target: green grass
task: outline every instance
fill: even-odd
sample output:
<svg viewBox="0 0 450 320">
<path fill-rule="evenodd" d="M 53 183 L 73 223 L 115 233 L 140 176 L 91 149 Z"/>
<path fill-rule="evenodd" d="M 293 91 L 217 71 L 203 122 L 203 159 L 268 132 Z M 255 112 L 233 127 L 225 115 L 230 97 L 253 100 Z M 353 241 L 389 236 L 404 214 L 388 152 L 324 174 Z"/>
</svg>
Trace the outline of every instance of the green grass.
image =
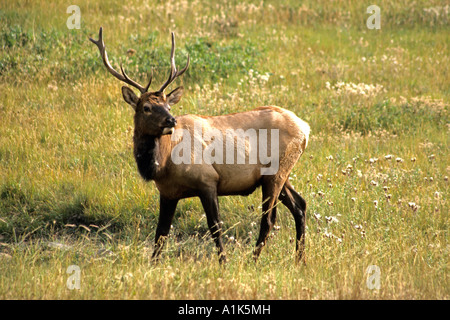
<svg viewBox="0 0 450 320">
<path fill-rule="evenodd" d="M 381 30 L 366 29 L 366 5 L 356 1 L 250 2 L 196 0 L 173 3 L 159 2 L 151 6 L 138 0 L 124 6 L 120 1 L 79 3 L 82 17 L 81 30 L 67 30 L 66 2 L 28 2 L 20 6 L 14 2 L 0 1 L 0 281 L 0 299 L 120 299 L 124 298 L 179 299 L 449 299 L 448 147 L 450 91 L 448 87 L 449 59 L 448 5 L 443 1 L 381 1 Z M 277 105 L 291 110 L 311 125 L 312 131 L 307 151 L 291 173 L 291 182 L 307 201 L 306 265 L 294 264 L 294 222 L 288 210 L 280 205 L 277 226 L 256 265 L 251 256 L 259 229 L 261 191 L 247 197 L 219 198 L 229 263 L 220 267 L 199 199 L 181 200 L 161 263 L 150 263 L 157 218 L 159 195 L 153 183 L 142 182 L 132 156 L 133 112 L 122 100 L 119 82 L 106 72 L 96 49 L 87 37 L 97 37 L 98 27 L 103 27 L 105 40 L 113 65 L 123 62 L 129 75 L 144 83 L 153 67 L 155 87 L 167 77 L 170 31 L 176 31 L 178 65 L 183 65 L 189 53 L 192 65 L 179 82 L 187 88 L 181 102 L 171 110 L 174 115 L 193 113 L 211 115 L 242 111 L 263 105 Z M 69 290 L 66 285 L 68 266 L 77 264 L 81 270 L 81 290 Z M 368 290 L 366 268 L 375 264 L 381 269 L 380 290 Z"/>
</svg>

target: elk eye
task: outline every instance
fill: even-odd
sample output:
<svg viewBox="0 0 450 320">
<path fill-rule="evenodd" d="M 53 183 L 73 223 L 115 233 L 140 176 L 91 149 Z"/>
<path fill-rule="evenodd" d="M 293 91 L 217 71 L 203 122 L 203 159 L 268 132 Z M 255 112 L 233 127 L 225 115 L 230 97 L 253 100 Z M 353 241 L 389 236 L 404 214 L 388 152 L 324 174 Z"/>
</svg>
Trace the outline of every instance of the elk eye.
<svg viewBox="0 0 450 320">
<path fill-rule="evenodd" d="M 145 105 L 143 109 L 145 113 L 146 112 L 150 112 L 151 111 L 150 107 L 146 106 Z"/>
</svg>

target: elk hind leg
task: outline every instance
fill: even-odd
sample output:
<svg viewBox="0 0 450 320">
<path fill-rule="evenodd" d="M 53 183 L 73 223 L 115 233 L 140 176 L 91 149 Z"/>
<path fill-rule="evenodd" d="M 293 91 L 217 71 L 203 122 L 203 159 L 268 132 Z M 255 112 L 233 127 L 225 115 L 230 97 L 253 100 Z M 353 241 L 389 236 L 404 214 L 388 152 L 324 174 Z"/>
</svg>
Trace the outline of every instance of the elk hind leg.
<svg viewBox="0 0 450 320">
<path fill-rule="evenodd" d="M 280 194 L 279 198 L 283 204 L 287 207 L 294 217 L 296 229 L 296 255 L 297 261 L 303 261 L 305 264 L 304 246 L 305 248 L 305 229 L 306 207 L 306 202 L 295 190 L 289 181 L 287 180 Z"/>
<path fill-rule="evenodd" d="M 263 215 L 261 221 L 260 231 L 259 235 L 254 252 L 254 258 L 256 262 L 262 250 L 266 243 L 268 236 L 276 221 L 276 216 L 277 212 L 276 207 L 277 204 L 276 201 L 283 185 L 275 182 L 275 179 L 272 179 L 262 183 L 262 207 Z"/>
</svg>

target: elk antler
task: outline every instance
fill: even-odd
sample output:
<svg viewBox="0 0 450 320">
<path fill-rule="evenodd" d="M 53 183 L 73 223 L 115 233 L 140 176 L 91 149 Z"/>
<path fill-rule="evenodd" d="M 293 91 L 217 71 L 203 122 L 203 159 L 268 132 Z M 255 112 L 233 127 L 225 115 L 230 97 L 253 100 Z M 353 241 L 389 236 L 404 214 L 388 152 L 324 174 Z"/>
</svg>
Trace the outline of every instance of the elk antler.
<svg viewBox="0 0 450 320">
<path fill-rule="evenodd" d="M 99 34 L 99 38 L 97 41 L 91 38 L 88 39 L 95 44 L 96 44 L 99 49 L 104 64 L 107 69 L 113 76 L 122 81 L 138 89 L 142 93 L 147 92 L 149 88 L 152 81 L 152 74 L 146 87 L 144 87 L 139 84 L 128 77 L 123 68 L 122 65 L 120 66 L 122 74 L 121 74 L 114 69 L 109 62 L 105 46 L 102 35 L 102 27 L 100 27 Z"/>
<path fill-rule="evenodd" d="M 188 54 L 188 57 L 187 62 L 185 67 L 181 70 L 177 70 L 175 63 L 174 54 L 175 56 L 175 39 L 174 32 L 171 33 L 172 41 L 172 46 L 170 59 L 171 65 L 171 71 L 167 80 L 161 87 L 158 91 L 159 92 L 163 92 L 167 86 L 171 84 L 176 78 L 180 76 L 186 71 L 188 67 L 190 62 L 190 58 Z"/>
</svg>

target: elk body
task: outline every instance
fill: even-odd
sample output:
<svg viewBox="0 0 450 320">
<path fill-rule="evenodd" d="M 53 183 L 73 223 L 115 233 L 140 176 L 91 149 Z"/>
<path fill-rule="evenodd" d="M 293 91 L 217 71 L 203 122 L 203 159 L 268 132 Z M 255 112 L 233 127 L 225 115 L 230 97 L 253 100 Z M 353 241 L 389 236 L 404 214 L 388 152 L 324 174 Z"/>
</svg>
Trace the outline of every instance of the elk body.
<svg viewBox="0 0 450 320">
<path fill-rule="evenodd" d="M 181 70 L 177 70 L 174 59 L 175 47 L 174 36 L 172 32 L 171 70 L 168 80 L 156 92 L 148 92 L 152 80 L 144 87 L 130 79 L 121 67 L 121 74 L 113 69 L 108 59 L 100 27 L 99 40 L 89 39 L 98 46 L 106 69 L 117 78 L 138 89 L 141 93 L 140 98 L 127 86 L 122 87 L 123 99 L 135 109 L 134 122 L 134 156 L 141 176 L 148 181 L 153 179 L 160 193 L 160 212 L 155 239 L 154 258 L 158 258 L 165 240 L 168 235 L 177 204 L 180 199 L 191 197 L 199 197 L 205 211 L 210 232 L 218 249 L 219 261 L 224 263 L 225 257 L 221 236 L 222 230 L 219 209 L 218 196 L 239 195 L 249 195 L 258 187 L 262 188 L 262 215 L 260 231 L 253 257 L 257 259 L 276 220 L 277 205 L 279 200 L 287 207 L 295 219 L 297 260 L 304 258 L 304 245 L 306 202 L 294 189 L 290 183 L 288 177 L 295 164 L 306 148 L 310 129 L 307 123 L 301 120 L 290 111 L 274 106 L 261 107 L 250 111 L 218 116 L 185 115 L 174 117 L 170 114 L 170 107 L 179 101 L 183 93 L 183 87 L 178 87 L 166 95 L 164 91 L 174 80 L 185 72 L 189 65 L 189 56 L 185 67 Z M 196 126 L 200 126 L 203 133 L 212 130 L 222 137 L 228 137 L 230 130 L 245 132 L 260 132 L 267 129 L 277 133 L 278 141 L 268 141 L 268 148 L 276 147 L 278 152 L 278 168 L 269 174 L 262 174 L 269 164 L 258 161 L 251 163 L 238 163 L 229 160 L 225 163 L 201 162 L 195 161 L 195 147 L 199 146 L 203 149 L 211 143 L 211 139 L 206 139 L 193 131 Z M 190 145 L 191 154 L 187 158 L 194 161 L 176 162 L 173 158 L 173 151 L 180 142 L 180 138 L 174 138 L 176 132 L 186 132 L 198 140 Z M 248 139 L 244 141 L 243 148 L 238 149 L 238 144 L 234 145 L 235 156 L 230 160 L 236 160 L 238 152 L 244 153 L 247 158 L 257 146 Z M 227 152 L 225 144 L 223 148 Z"/>
</svg>

